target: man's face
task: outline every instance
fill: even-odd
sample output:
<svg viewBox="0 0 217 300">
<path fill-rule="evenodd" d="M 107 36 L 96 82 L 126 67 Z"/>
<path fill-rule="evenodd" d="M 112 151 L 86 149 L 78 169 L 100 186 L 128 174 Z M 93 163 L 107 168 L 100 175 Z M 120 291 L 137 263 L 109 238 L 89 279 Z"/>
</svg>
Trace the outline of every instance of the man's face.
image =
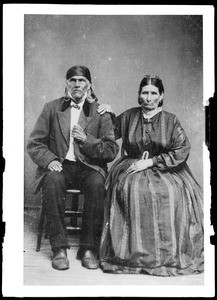
<svg viewBox="0 0 217 300">
<path fill-rule="evenodd" d="M 67 86 L 68 92 L 75 101 L 78 102 L 83 98 L 90 86 L 90 84 L 88 80 L 85 77 L 81 76 L 74 76 L 67 80 Z"/>
</svg>

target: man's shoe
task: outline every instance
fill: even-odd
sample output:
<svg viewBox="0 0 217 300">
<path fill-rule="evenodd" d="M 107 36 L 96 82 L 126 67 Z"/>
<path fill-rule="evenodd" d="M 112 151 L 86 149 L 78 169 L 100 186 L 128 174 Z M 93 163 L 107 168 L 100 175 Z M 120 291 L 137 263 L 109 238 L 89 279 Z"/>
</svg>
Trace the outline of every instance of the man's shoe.
<svg viewBox="0 0 217 300">
<path fill-rule="evenodd" d="M 52 267 L 55 269 L 60 270 L 64 270 L 69 269 L 69 261 L 67 257 L 67 253 L 65 248 L 61 248 L 55 252 L 53 258 L 52 263 Z"/>
<path fill-rule="evenodd" d="M 99 265 L 98 261 L 91 250 L 86 250 L 84 254 L 82 260 L 82 266 L 88 269 L 96 269 L 100 266 Z"/>
</svg>

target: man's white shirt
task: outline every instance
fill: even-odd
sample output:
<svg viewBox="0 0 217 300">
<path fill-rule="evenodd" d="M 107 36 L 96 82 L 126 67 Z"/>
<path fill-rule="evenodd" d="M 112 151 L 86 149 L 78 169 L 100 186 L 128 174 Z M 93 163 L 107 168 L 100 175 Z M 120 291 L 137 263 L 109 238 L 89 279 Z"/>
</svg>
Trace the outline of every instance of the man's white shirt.
<svg viewBox="0 0 217 300">
<path fill-rule="evenodd" d="M 73 128 L 73 126 L 77 124 L 79 119 L 79 117 L 83 107 L 84 101 L 78 104 L 77 104 L 80 108 L 81 109 L 74 108 L 76 107 L 71 106 L 71 114 L 70 131 L 70 141 L 68 153 L 67 152 L 66 159 L 67 159 L 71 161 L 76 161 L 76 157 L 74 151 L 74 147 L 73 143 L 74 139 L 71 135 L 71 132 Z M 75 104 L 72 100 L 71 102 L 71 105 Z"/>
</svg>

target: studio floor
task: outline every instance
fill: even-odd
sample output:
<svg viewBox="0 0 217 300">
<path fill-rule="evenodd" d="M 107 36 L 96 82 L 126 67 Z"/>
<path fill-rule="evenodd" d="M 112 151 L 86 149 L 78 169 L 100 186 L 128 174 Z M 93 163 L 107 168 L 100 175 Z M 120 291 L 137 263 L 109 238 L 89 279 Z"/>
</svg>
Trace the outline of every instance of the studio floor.
<svg viewBox="0 0 217 300">
<path fill-rule="evenodd" d="M 63 271 L 58 271 L 53 269 L 51 265 L 52 253 L 50 250 L 49 240 L 43 237 L 40 251 L 36 253 L 36 242 L 38 218 L 38 211 L 29 211 L 25 211 L 24 236 L 24 286 L 60 286 L 69 285 L 73 286 L 90 285 L 155 285 L 195 285 L 199 286 L 204 284 L 204 274 L 175 277 L 159 277 L 146 275 L 114 274 L 104 274 L 101 269 L 93 270 L 89 270 L 82 267 L 80 261 L 76 260 L 76 254 L 78 247 L 78 236 L 69 235 L 69 242 L 71 247 L 68 251 L 68 256 L 70 263 L 70 269 Z"/>
</svg>

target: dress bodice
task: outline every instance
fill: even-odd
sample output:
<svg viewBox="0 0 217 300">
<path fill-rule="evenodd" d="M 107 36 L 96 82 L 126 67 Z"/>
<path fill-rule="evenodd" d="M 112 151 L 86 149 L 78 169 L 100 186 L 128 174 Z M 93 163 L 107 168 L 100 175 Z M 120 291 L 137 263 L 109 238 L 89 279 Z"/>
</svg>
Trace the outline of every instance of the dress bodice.
<svg viewBox="0 0 217 300">
<path fill-rule="evenodd" d="M 136 158 L 140 158 L 145 151 L 149 151 L 149 158 L 155 158 L 155 164 L 159 163 L 167 166 L 174 165 L 178 165 L 187 159 L 190 149 L 190 144 L 185 132 L 177 118 L 174 114 L 165 111 L 161 111 L 148 120 L 143 118 L 141 107 L 135 107 L 124 112 L 116 118 L 115 134 L 117 139 L 122 137 L 122 146 L 129 157 Z"/>
</svg>

